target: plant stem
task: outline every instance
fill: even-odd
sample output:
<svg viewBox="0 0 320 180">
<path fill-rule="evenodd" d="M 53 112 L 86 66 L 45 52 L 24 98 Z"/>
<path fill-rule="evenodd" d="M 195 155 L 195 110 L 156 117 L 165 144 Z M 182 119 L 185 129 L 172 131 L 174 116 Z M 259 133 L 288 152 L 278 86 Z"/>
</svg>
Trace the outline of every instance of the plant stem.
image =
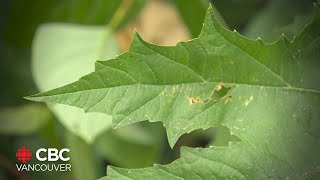
<svg viewBox="0 0 320 180">
<path fill-rule="evenodd" d="M 106 45 L 108 41 L 107 41 L 111 34 L 117 29 L 124 18 L 127 11 L 133 3 L 134 0 L 123 0 L 121 4 L 113 16 L 109 24 L 107 24 L 106 28 L 106 32 L 104 35 L 102 45 L 100 49 L 98 54 L 98 58 L 101 59 L 103 58 L 103 52 L 105 49 Z"/>
</svg>

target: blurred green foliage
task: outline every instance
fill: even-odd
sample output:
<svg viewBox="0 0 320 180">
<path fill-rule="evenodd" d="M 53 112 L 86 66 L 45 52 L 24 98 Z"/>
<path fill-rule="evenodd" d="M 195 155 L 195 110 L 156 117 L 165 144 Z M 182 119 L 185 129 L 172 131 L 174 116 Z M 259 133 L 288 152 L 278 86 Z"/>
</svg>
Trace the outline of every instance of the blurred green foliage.
<svg viewBox="0 0 320 180">
<path fill-rule="evenodd" d="M 274 0 L 270 0 L 264 7 L 254 18 L 253 17 L 243 31 L 245 35 L 251 38 L 256 38 L 260 37 L 264 40 L 268 42 L 272 42 L 276 41 L 280 37 L 282 33 L 286 35 L 291 41 L 294 36 L 302 32 L 305 25 L 309 23 L 312 19 L 313 15 L 312 10 L 313 8 L 311 0 L 280 0 L 282 1 Z"/>
<path fill-rule="evenodd" d="M 196 37 L 199 35 L 202 28 L 202 24 L 204 19 L 207 8 L 209 4 L 208 0 L 199 0 L 195 1 L 185 0 L 173 0 L 173 2 L 181 16 L 192 36 L 192 37 Z"/>
<path fill-rule="evenodd" d="M 10 12 L 9 12 L 5 29 L 5 39 L 7 43 L 20 47 L 30 47 L 33 36 L 38 25 L 47 22 L 63 22 L 94 25 L 103 24 L 108 24 L 122 3 L 127 3 L 126 0 L 54 0 L 34 0 L 30 1 L 20 0 L 14 0 L 9 3 Z M 125 17 L 121 23 L 121 27 L 134 18 L 144 5 L 145 0 L 134 0 L 133 3 L 128 10 Z"/>
<path fill-rule="evenodd" d="M 231 136 L 229 130 L 224 127 L 205 131 L 198 131 L 181 137 L 175 148 L 171 150 L 168 145 L 164 128 L 161 124 L 144 122 L 136 124 L 113 131 L 109 130 L 103 131 L 91 145 L 86 141 L 57 121 L 56 117 L 44 106 L 31 104 L 21 98 L 26 95 L 38 92 L 32 76 L 31 65 L 31 46 L 37 28 L 42 24 L 52 22 L 60 22 L 95 26 L 100 25 L 106 26 L 114 20 L 116 13 L 120 20 L 111 31 L 117 31 L 133 21 L 148 1 L 144 0 L 37 0 L 27 1 L 23 0 L 1 0 L 0 5 L 0 58 L 2 63 L 0 67 L 0 80 L 3 84 L 0 91 L 0 118 L 1 122 L 0 135 L 0 179 L 19 179 L 15 171 L 14 163 L 16 163 L 15 152 L 21 145 L 26 145 L 32 149 L 43 147 L 54 147 L 58 148 L 69 147 L 74 154 L 70 154 L 73 160 L 71 162 L 74 168 L 72 173 L 52 173 L 40 172 L 22 176 L 21 179 L 25 179 L 31 176 L 36 179 L 94 179 L 105 175 L 105 166 L 110 165 L 131 168 L 145 167 L 150 166 L 154 163 L 167 164 L 179 157 L 179 146 L 206 146 L 210 144 L 224 146 L 231 140 L 236 142 L 237 138 Z M 167 0 L 176 8 L 192 37 L 196 37 L 200 32 L 206 10 L 210 2 L 219 11 L 220 23 L 231 29 L 236 29 L 240 32 L 252 38 L 260 37 L 267 42 L 272 42 L 283 33 L 292 38 L 301 31 L 312 15 L 312 0 L 247 0 L 243 1 L 235 0 Z M 119 9 L 129 6 L 122 14 L 124 16 L 119 18 Z"/>
</svg>

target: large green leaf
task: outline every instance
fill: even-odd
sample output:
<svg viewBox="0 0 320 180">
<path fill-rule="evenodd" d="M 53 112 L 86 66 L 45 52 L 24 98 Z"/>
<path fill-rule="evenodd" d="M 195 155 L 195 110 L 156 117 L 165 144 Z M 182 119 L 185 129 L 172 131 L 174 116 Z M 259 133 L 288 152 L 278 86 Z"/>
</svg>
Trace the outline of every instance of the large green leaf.
<svg viewBox="0 0 320 180">
<path fill-rule="evenodd" d="M 49 90 L 55 87 L 65 85 L 79 79 L 80 77 L 93 71 L 94 69 L 93 62 L 98 58 L 110 58 L 119 53 L 118 47 L 112 35 L 106 27 L 63 24 L 49 24 L 41 26 L 37 32 L 33 44 L 32 65 L 33 75 L 37 85 L 41 91 Z M 94 113 L 86 114 L 79 108 L 63 105 L 54 104 L 50 106 L 51 109 L 55 114 L 64 126 L 87 141 L 88 142 L 92 142 L 97 135 L 102 131 L 111 127 L 111 117 L 107 115 L 99 113 Z"/>
<path fill-rule="evenodd" d="M 320 87 L 319 76 L 320 56 L 319 52 L 320 40 L 320 11 L 317 7 L 316 15 L 312 23 L 291 43 L 283 36 L 276 43 L 268 44 L 259 39 L 252 40 L 242 36 L 236 32 L 227 30 L 220 25 L 213 14 L 212 10 L 208 11 L 202 31 L 199 37 L 191 41 L 178 43 L 176 47 L 161 47 L 146 43 L 136 34 L 128 52 L 121 55 L 113 60 L 97 62 L 95 72 L 81 78 L 77 81 L 66 86 L 32 96 L 27 98 L 32 100 L 67 104 L 83 108 L 87 112 L 102 112 L 112 115 L 115 128 L 147 119 L 151 121 L 162 121 L 167 130 L 169 143 L 172 147 L 181 135 L 200 128 L 205 129 L 213 126 L 222 125 L 227 126 L 232 134 L 240 138 L 242 142 L 230 143 L 228 147 L 211 147 L 202 149 L 182 148 L 181 158 L 169 165 L 156 165 L 150 168 L 137 170 L 110 168 L 108 173 L 109 177 L 140 179 L 148 178 L 169 179 L 222 179 L 226 178 L 245 179 L 282 179 L 287 178 L 294 179 L 308 176 L 320 170 L 320 158 L 317 154 L 320 150 L 319 130 L 320 126 Z"/>
</svg>

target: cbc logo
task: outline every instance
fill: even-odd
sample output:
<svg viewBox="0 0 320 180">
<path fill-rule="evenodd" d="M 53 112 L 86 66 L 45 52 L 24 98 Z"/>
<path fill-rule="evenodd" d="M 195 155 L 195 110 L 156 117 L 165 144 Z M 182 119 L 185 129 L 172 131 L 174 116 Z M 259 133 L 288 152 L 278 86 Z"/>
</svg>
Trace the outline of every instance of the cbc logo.
<svg viewBox="0 0 320 180">
<path fill-rule="evenodd" d="M 61 171 L 59 172 L 66 171 L 71 171 L 71 164 L 65 163 L 65 162 L 70 160 L 67 153 L 71 151 L 67 148 L 64 148 L 60 150 L 59 150 L 55 148 L 41 148 L 36 151 L 35 155 L 37 160 L 41 162 L 42 163 L 36 163 L 36 161 L 33 161 L 33 163 L 29 163 L 27 164 L 26 162 L 30 161 L 34 156 L 30 149 L 25 146 L 23 146 L 16 152 L 16 156 L 19 161 L 23 163 L 19 164 L 16 164 L 17 171 Z M 43 161 L 60 161 L 58 160 L 64 161 L 63 163 L 47 163 Z"/>
<path fill-rule="evenodd" d="M 51 148 L 45 149 L 46 148 L 41 148 L 36 151 L 36 158 L 40 161 L 58 161 L 59 159 L 63 161 L 69 161 L 70 159 L 67 155 L 66 151 L 67 152 L 71 152 L 70 151 L 68 148 L 64 148 L 59 151 L 59 150 L 55 148 Z"/>
</svg>

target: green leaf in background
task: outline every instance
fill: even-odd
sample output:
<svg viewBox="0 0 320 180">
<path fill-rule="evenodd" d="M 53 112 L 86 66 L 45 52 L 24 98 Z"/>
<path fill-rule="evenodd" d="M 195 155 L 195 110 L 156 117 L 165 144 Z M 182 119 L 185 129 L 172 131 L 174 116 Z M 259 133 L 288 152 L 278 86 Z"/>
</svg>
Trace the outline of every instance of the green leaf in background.
<svg viewBox="0 0 320 180">
<path fill-rule="evenodd" d="M 312 0 L 271 0 L 264 9 L 251 20 L 246 28 L 245 27 L 244 34 L 251 38 L 256 38 L 261 37 L 264 41 L 271 42 L 276 41 L 283 33 L 291 40 L 293 40 L 294 36 L 300 33 L 306 25 L 312 18 Z M 287 13 L 284 13 L 284 8 Z"/>
<path fill-rule="evenodd" d="M 119 52 L 117 44 L 114 39 L 112 34 L 108 31 L 107 27 L 101 26 L 88 26 L 80 25 L 58 24 L 47 24 L 40 27 L 36 34 L 33 44 L 32 65 L 33 75 L 37 85 L 41 91 L 49 90 L 57 86 L 65 85 L 79 79 L 80 77 L 93 71 L 94 67 L 93 65 L 96 59 L 100 57 L 107 58 L 111 58 L 118 54 Z M 50 106 L 50 108 L 55 114 L 64 126 L 71 131 L 83 138 L 88 142 L 92 142 L 99 133 L 111 127 L 111 116 L 99 113 L 93 113 L 87 114 L 81 109 L 69 106 L 55 104 Z"/>
<path fill-rule="evenodd" d="M 145 167 L 152 166 L 155 161 L 159 161 L 160 154 L 163 149 L 165 133 L 164 131 L 160 131 L 162 127 L 160 124 L 156 123 L 152 124 L 148 123 L 146 128 L 140 123 L 126 126 L 126 127 L 106 132 L 97 138 L 96 142 L 94 145 L 99 153 L 113 164 L 117 166 L 129 168 L 140 168 Z"/>
<path fill-rule="evenodd" d="M 13 7 L 10 11 L 5 29 L 5 41 L 19 47 L 29 47 L 35 31 L 39 24 L 47 22 L 64 22 L 86 24 L 94 25 L 101 24 L 108 24 L 113 18 L 116 12 L 121 8 L 122 4 L 126 4 L 131 1 L 130 6 L 126 10 L 129 15 L 124 17 L 119 24 L 121 27 L 131 20 L 135 18 L 145 4 L 145 0 L 45 0 L 47 1 L 39 0 L 26 1 L 24 0 L 14 0 L 9 2 L 9 7 Z M 23 20 L 21 20 L 21 15 L 23 15 Z"/>
<path fill-rule="evenodd" d="M 192 37 L 196 37 L 200 34 L 201 28 L 209 2 L 208 0 L 195 0 L 197 1 L 191 0 L 173 0 L 173 2 L 181 16 L 188 28 Z"/>
<path fill-rule="evenodd" d="M 52 116 L 50 112 L 46 107 L 38 105 L 32 104 L 34 105 L 26 105 L 14 108 L 2 109 L 0 111 L 0 121 L 1 125 L 0 128 L 0 134 L 6 134 L 23 135 L 30 134 L 35 132 L 45 125 L 51 117 Z"/>
<path fill-rule="evenodd" d="M 201 31 L 202 24 L 204 20 L 207 8 L 209 4 L 209 0 L 173 0 L 173 2 L 190 32 L 193 38 L 198 37 Z M 228 27 L 226 23 L 223 18 L 218 11 L 214 6 L 214 4 L 211 4 L 213 8 L 215 8 L 214 12 L 220 24 L 227 28 Z"/>
<path fill-rule="evenodd" d="M 81 138 L 69 131 L 66 135 L 66 144 L 67 146 L 70 150 L 70 160 L 72 168 L 72 175 L 73 173 L 75 179 L 78 180 L 93 180 L 98 178 L 98 170 L 97 165 L 94 161 L 94 155 L 93 150 L 91 145 L 86 142 Z"/>
<path fill-rule="evenodd" d="M 319 139 L 320 117 L 320 81 L 319 61 L 320 11 L 316 6 L 316 15 L 312 23 L 292 42 L 288 41 L 283 35 L 278 42 L 267 44 L 260 39 L 252 40 L 242 36 L 236 32 L 227 30 L 220 25 L 213 14 L 212 9 L 208 11 L 202 32 L 199 37 L 191 41 L 178 43 L 176 47 L 162 47 L 146 43 L 136 34 L 129 51 L 112 60 L 96 62 L 95 72 L 81 78 L 80 80 L 60 88 L 28 97 L 32 100 L 66 104 L 83 108 L 87 112 L 101 112 L 112 115 L 115 128 L 147 119 L 151 121 L 162 121 L 167 130 L 168 140 L 172 147 L 181 135 L 197 129 L 201 129 L 222 125 L 230 128 L 230 133 L 240 138 L 242 142 L 230 143 L 228 147 L 191 148 L 181 148 L 181 158 L 168 165 L 155 165 L 151 168 L 132 170 L 109 167 L 108 174 L 109 178 L 156 179 L 177 179 L 181 178 L 224 179 L 282 179 L 287 178 L 292 179 L 305 178 L 319 171 L 320 167 L 320 158 L 318 154 L 320 147 Z"/>
<path fill-rule="evenodd" d="M 240 31 L 241 29 L 245 27 L 252 17 L 255 17 L 256 13 L 258 13 L 260 9 L 264 7 L 264 4 L 269 0 L 244 0 L 246 1 L 234 0 L 229 1 L 223 0 L 211 0 L 211 2 L 219 11 L 224 20 L 225 20 L 230 28 L 231 30 L 236 29 Z"/>
<path fill-rule="evenodd" d="M 37 28 L 41 23 L 54 22 L 65 22 L 85 24 L 108 24 L 118 11 L 126 11 L 126 16 L 122 17 L 118 23 L 117 28 L 121 28 L 135 18 L 145 4 L 145 0 L 59 0 L 45 0 L 47 1 L 37 0 L 28 1 L 22 0 L 3 0 L 0 4 L 0 58 L 2 61 L 2 65 L 0 68 L 0 80 L 7 85 L 1 88 L 1 100 L 0 105 L 11 106 L 27 103 L 20 98 L 35 91 L 35 87 L 32 81 L 30 66 L 31 42 Z"/>
</svg>

